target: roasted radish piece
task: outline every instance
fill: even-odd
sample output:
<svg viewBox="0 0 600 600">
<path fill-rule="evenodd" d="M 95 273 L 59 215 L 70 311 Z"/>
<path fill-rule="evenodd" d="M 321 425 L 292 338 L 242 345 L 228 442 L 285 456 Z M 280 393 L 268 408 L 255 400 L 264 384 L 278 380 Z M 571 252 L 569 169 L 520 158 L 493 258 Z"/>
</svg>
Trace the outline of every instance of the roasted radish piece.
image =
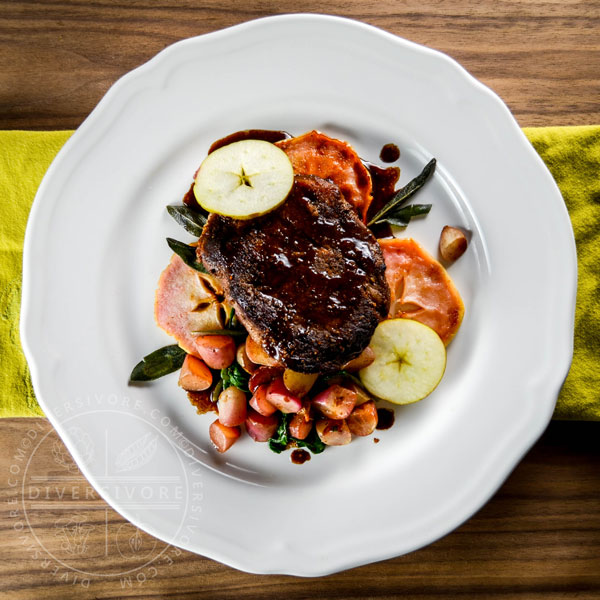
<svg viewBox="0 0 600 600">
<path fill-rule="evenodd" d="M 193 356 L 188 354 L 185 358 L 181 369 L 178 383 L 180 387 L 187 391 L 202 391 L 208 389 L 212 383 L 212 374 L 210 370 L 203 361 Z"/>
<path fill-rule="evenodd" d="M 368 345 L 363 352 L 359 356 L 345 364 L 341 369 L 350 372 L 355 372 L 370 365 L 375 359 L 375 355 L 372 349 Z"/>
<path fill-rule="evenodd" d="M 221 392 L 218 399 L 218 409 L 219 421 L 224 425 L 231 427 L 240 425 L 245 422 L 247 411 L 247 402 L 245 393 L 236 387 L 231 386 Z"/>
<path fill-rule="evenodd" d="M 318 373 L 312 374 L 299 373 L 290 369 L 285 369 L 283 376 L 283 381 L 286 388 L 295 396 L 302 397 L 308 393 L 318 377 Z"/>
<path fill-rule="evenodd" d="M 259 386 L 268 383 L 281 376 L 282 372 L 281 368 L 261 366 L 250 377 L 248 385 L 251 392 L 254 393 Z"/>
<path fill-rule="evenodd" d="M 439 249 L 442 259 L 448 262 L 453 262 L 462 256 L 466 250 L 468 243 L 465 234 L 458 228 L 450 226 L 445 226 L 442 230 L 440 237 Z"/>
<path fill-rule="evenodd" d="M 277 411 L 277 408 L 267 401 L 266 396 L 268 385 L 263 383 L 256 388 L 252 397 L 249 402 L 250 406 L 259 413 L 264 416 L 269 416 L 273 414 Z"/>
<path fill-rule="evenodd" d="M 247 413 L 245 424 L 248 433 L 256 442 L 267 442 L 275 433 L 279 424 L 279 418 L 277 415 L 265 416 L 250 408 Z"/>
<path fill-rule="evenodd" d="M 302 441 L 307 437 L 311 430 L 313 425 L 313 421 L 305 407 L 300 411 L 292 416 L 288 425 L 288 429 L 291 436 Z"/>
<path fill-rule="evenodd" d="M 256 343 L 249 335 L 246 340 L 246 354 L 253 363 L 266 366 L 279 366 L 278 362 L 267 354 L 260 344 Z"/>
<path fill-rule="evenodd" d="M 372 396 L 362 387 L 352 381 L 348 382 L 349 383 L 344 383 L 344 387 L 346 387 L 356 393 L 356 402 L 355 406 L 358 406 L 362 404 L 373 400 Z"/>
<path fill-rule="evenodd" d="M 258 365 L 252 362 L 249 358 L 246 351 L 245 342 L 238 346 L 236 353 L 236 359 L 238 363 L 247 373 L 252 374 L 258 369 Z"/>
<path fill-rule="evenodd" d="M 279 378 L 272 381 L 269 385 L 266 392 L 266 400 L 283 413 L 297 413 L 302 407 L 302 403 L 300 399 L 292 394 L 285 386 L 282 378 Z"/>
<path fill-rule="evenodd" d="M 208 366 L 213 369 L 222 369 L 228 367 L 234 362 L 236 354 L 236 346 L 232 337 L 225 335 L 205 335 L 203 336 L 198 336 L 195 341 L 196 351 Z"/>
<path fill-rule="evenodd" d="M 335 383 L 313 398 L 312 405 L 323 415 L 331 419 L 344 419 L 350 415 L 356 404 L 356 392 Z"/>
<path fill-rule="evenodd" d="M 354 409 L 350 415 L 346 420 L 349 429 L 352 434 L 358 436 L 366 436 L 371 434 L 376 428 L 378 421 L 377 408 L 376 410 L 375 402 L 371 400 L 356 407 Z"/>
<path fill-rule="evenodd" d="M 323 419 L 316 422 L 316 430 L 319 437 L 324 444 L 331 446 L 337 446 L 349 444 L 351 440 L 351 433 L 345 420 Z"/>
<path fill-rule="evenodd" d="M 238 427 L 231 427 L 223 425 L 217 418 L 211 425 L 209 429 L 209 434 L 211 441 L 219 453 L 222 453 L 229 449 L 241 435 L 241 429 Z"/>
</svg>

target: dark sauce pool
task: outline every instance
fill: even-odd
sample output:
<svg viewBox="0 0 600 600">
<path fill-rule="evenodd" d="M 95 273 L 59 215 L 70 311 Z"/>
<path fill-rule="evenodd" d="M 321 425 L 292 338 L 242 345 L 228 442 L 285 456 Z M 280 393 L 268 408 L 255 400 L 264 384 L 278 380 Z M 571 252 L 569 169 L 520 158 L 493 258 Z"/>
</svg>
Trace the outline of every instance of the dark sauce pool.
<svg viewBox="0 0 600 600">
<path fill-rule="evenodd" d="M 214 142 L 209 149 L 208 154 L 209 154 L 222 147 L 232 143 L 248 139 L 266 141 L 271 143 L 275 143 L 282 140 L 291 138 L 292 136 L 288 133 L 284 131 L 253 129 L 249 129 L 236 132 L 229 135 Z"/>
<path fill-rule="evenodd" d="M 386 430 L 392 427 L 395 421 L 395 414 L 393 410 L 385 408 L 377 408 L 378 419 L 378 423 L 376 427 L 377 430 Z"/>
<path fill-rule="evenodd" d="M 400 150 L 397 145 L 392 143 L 388 143 L 383 146 L 380 152 L 380 158 L 383 162 L 387 163 L 391 163 L 397 161 L 400 157 Z"/>
<path fill-rule="evenodd" d="M 372 192 L 373 199 L 369 208 L 367 216 L 367 222 L 393 197 L 396 191 L 395 187 L 400 175 L 400 169 L 397 167 L 381 167 L 367 161 L 363 161 L 363 163 L 370 173 L 373 187 Z M 389 238 L 393 237 L 392 230 L 388 224 L 381 224 L 370 227 L 376 238 Z"/>
<path fill-rule="evenodd" d="M 303 449 L 294 449 L 291 454 L 291 462 L 295 464 L 302 464 L 310 460 L 310 453 Z"/>
</svg>

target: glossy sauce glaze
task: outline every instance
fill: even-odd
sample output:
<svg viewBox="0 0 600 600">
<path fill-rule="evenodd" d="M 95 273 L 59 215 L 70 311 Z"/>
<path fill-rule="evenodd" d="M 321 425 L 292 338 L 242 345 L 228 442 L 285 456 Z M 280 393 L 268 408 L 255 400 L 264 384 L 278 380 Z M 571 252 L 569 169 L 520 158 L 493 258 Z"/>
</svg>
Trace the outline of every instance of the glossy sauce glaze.
<svg viewBox="0 0 600 600">
<path fill-rule="evenodd" d="M 253 336 L 259 327 L 262 346 L 269 355 L 290 368 L 303 372 L 320 372 L 336 370 L 348 360 L 358 355 L 365 347 L 379 321 L 387 315 L 389 292 L 384 273 L 385 269 L 380 248 L 372 234 L 357 217 L 350 205 L 344 202 L 337 186 L 325 180 L 308 176 L 298 176 L 288 199 L 277 209 L 264 216 L 245 221 L 212 215 L 203 234 L 199 250 L 203 262 L 221 281 L 240 310 L 238 314 Z"/>
</svg>

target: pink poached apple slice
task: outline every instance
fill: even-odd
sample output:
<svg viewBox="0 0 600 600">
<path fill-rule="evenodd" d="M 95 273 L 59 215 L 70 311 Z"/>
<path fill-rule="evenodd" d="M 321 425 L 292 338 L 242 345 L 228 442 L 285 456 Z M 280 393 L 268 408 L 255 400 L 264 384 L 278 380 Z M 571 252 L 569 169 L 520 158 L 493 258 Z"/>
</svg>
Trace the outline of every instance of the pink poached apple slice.
<svg viewBox="0 0 600 600">
<path fill-rule="evenodd" d="M 391 293 L 389 318 L 406 318 L 421 322 L 434 330 L 447 346 L 460 327 L 464 313 L 464 304 L 454 284 L 443 266 L 431 256 L 413 239 L 404 238 L 402 239 L 382 239 L 378 240 L 383 252 L 386 268 L 385 274 Z"/>
<path fill-rule="evenodd" d="M 367 212 L 372 199 L 372 181 L 368 170 L 351 146 L 343 141 L 331 138 L 318 131 L 311 131 L 300 136 L 280 141 L 275 144 L 288 155 L 294 169 L 294 173 L 305 175 L 314 175 L 331 181 L 338 186 L 343 196 L 355 209 L 362 220 L 366 221 Z"/>
<path fill-rule="evenodd" d="M 182 349 L 198 358 L 203 358 L 199 344 L 201 344 L 200 332 L 223 328 L 229 309 L 224 303 L 221 286 L 212 276 L 201 273 L 187 266 L 179 256 L 174 253 L 169 264 L 160 276 L 155 298 L 155 318 L 158 325 L 176 340 Z"/>
</svg>

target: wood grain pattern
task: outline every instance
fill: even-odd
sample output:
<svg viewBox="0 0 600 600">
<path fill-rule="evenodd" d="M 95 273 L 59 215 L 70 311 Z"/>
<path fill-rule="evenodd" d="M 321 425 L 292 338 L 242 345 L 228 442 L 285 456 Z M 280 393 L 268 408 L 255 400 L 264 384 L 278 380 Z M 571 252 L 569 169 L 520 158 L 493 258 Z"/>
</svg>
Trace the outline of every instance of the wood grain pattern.
<svg viewBox="0 0 600 600">
<path fill-rule="evenodd" d="M 254 3 L 181 1 L 129 2 L 70 0 L 0 1 L 0 128 L 76 128 L 118 77 L 146 61 L 166 46 L 178 40 L 267 15 L 298 12 L 298 5 L 290 0 L 275 3 L 267 0 Z M 430 0 L 384 1 L 340 0 L 327 3 L 308 1 L 301 5 L 302 12 L 323 12 L 355 18 L 448 53 L 499 94 L 508 104 L 522 126 L 588 124 L 598 121 L 600 82 L 600 3 L 593 1 L 516 0 L 510 1 Z"/>
<path fill-rule="evenodd" d="M 48 422 L 42 419 L 7 419 L 2 421 L 3 445 L 0 486 L 2 534 L 0 548 L 0 592 L 17 599 L 86 597 L 109 598 L 275 598 L 418 598 L 422 599 L 470 597 L 495 598 L 600 598 L 600 447 L 597 443 L 600 424 L 554 422 L 490 502 L 460 528 L 434 544 L 411 554 L 322 578 L 304 579 L 286 576 L 258 576 L 242 573 L 201 557 L 171 547 L 152 564 L 128 576 L 114 575 L 128 565 L 131 569 L 143 563 L 114 549 L 114 536 L 128 523 L 103 503 L 76 468 L 66 471 L 74 476 L 68 483 L 35 483 L 35 474 L 59 475 L 70 461 L 65 451 L 36 453 L 28 474 L 11 472 L 17 464 L 23 466 L 32 452 L 27 442 L 35 434 L 36 443 L 47 433 L 53 450 L 64 448 Z M 65 513 L 94 528 L 86 541 L 88 547 L 78 560 L 61 549 L 63 538 L 56 535 Z M 82 576 L 58 562 L 93 572 L 87 588 L 80 584 Z M 54 485 L 63 490 L 62 499 L 53 491 L 42 506 L 46 488 Z M 156 543 L 150 535 L 139 533 L 142 548 Z M 31 527 L 18 525 L 25 522 L 23 509 L 29 513 Z M 27 458 L 19 460 L 21 448 Z M 32 497 L 38 500 L 38 506 L 32 506 Z M 13 484 L 26 482 L 25 489 Z M 107 547 L 106 529 L 111 537 Z M 158 541 L 159 550 L 166 546 Z"/>
<path fill-rule="evenodd" d="M 319 579 L 247 575 L 196 555 L 170 548 L 133 528 L 103 502 L 70 461 L 64 447 L 45 419 L 7 419 L 0 421 L 2 434 L 1 474 L 0 596 L 12 599 L 117 598 L 378 598 L 545 598 L 600 598 L 600 423 L 553 423 L 486 507 L 455 531 L 428 547 L 411 554 Z M 0 128 L 53 129 L 77 127 L 118 77 L 144 62 L 172 42 L 262 16 L 293 12 L 324 12 L 358 19 L 450 54 L 504 99 L 522 126 L 600 123 L 600 5 L 599 1 L 549 0 L 379 0 L 349 0 L 324 3 L 259 0 L 254 3 L 203 1 L 24 0 L 0 2 Z M 23 466 L 33 444 L 44 437 L 46 445 L 37 452 L 28 474 L 37 476 L 23 487 Z M 114 573 L 139 566 L 139 555 L 165 552 L 148 567 L 134 569 L 130 580 Z M 85 576 L 72 566 L 95 573 L 85 586 Z M 31 526 L 24 519 L 23 508 L 28 510 Z"/>
</svg>

